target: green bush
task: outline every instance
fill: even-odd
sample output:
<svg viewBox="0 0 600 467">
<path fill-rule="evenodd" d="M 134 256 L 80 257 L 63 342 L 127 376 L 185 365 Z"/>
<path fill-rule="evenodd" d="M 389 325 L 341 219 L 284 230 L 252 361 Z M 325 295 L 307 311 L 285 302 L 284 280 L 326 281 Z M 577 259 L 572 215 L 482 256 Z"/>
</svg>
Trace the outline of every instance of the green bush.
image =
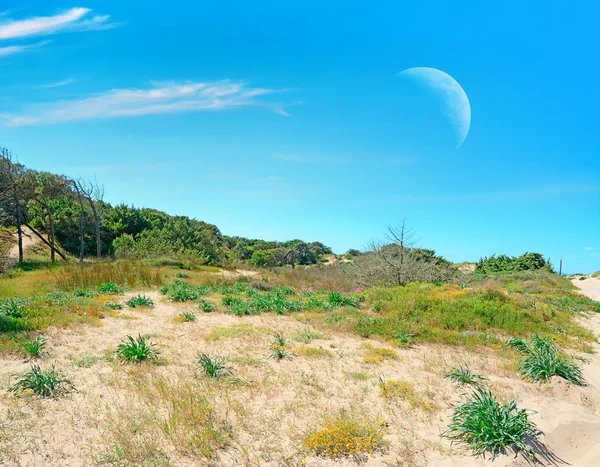
<svg viewBox="0 0 600 467">
<path fill-rule="evenodd" d="M 543 269 L 552 272 L 553 270 L 550 261 L 545 259 L 540 253 L 526 253 L 518 257 L 512 257 L 505 255 L 494 255 L 482 258 L 476 263 L 475 273 L 486 274 L 500 272 L 535 270 Z"/>
<path fill-rule="evenodd" d="M 112 282 L 104 282 L 98 286 L 98 291 L 100 294 L 113 295 L 119 294 L 123 292 L 124 288 Z"/>
<path fill-rule="evenodd" d="M 21 348 L 22 352 L 32 359 L 42 358 L 48 354 L 46 349 L 46 345 L 47 339 L 43 336 L 39 335 L 32 339 L 27 339 L 21 344 Z"/>
<path fill-rule="evenodd" d="M 201 371 L 207 376 L 211 378 L 216 379 L 231 375 L 232 371 L 231 367 L 227 366 L 224 359 L 219 356 L 211 356 L 207 354 L 201 354 L 198 358 L 198 365 Z"/>
<path fill-rule="evenodd" d="M 152 299 L 144 295 L 139 294 L 129 299 L 126 303 L 128 307 L 135 308 L 141 307 L 144 308 L 153 308 L 155 305 Z"/>
<path fill-rule="evenodd" d="M 206 300 L 201 300 L 199 303 L 199 307 L 201 311 L 206 312 L 211 312 L 216 310 L 217 306 L 213 303 Z"/>
<path fill-rule="evenodd" d="M 486 382 L 487 378 L 481 375 L 474 373 L 470 370 L 466 364 L 451 368 L 445 375 L 445 378 L 449 379 L 457 384 L 457 386 L 467 385 L 478 386 Z"/>
</svg>

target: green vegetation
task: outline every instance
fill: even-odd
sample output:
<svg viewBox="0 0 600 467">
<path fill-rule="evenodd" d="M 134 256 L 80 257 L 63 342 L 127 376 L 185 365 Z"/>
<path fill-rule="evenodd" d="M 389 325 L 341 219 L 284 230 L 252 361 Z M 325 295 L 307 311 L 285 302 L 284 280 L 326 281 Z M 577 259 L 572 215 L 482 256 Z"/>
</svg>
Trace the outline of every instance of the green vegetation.
<svg viewBox="0 0 600 467">
<path fill-rule="evenodd" d="M 21 394 L 30 392 L 41 397 L 55 397 L 63 394 L 69 391 L 73 386 L 71 382 L 63 374 L 56 370 L 54 366 L 46 370 L 42 370 L 38 365 L 33 365 L 29 371 L 21 376 L 14 385 L 9 388 L 9 392 L 16 394 Z"/>
<path fill-rule="evenodd" d="M 157 344 L 150 342 L 148 337 L 140 335 L 136 339 L 131 336 L 128 336 L 126 341 L 118 345 L 116 352 L 117 357 L 121 360 L 139 363 L 148 361 L 152 362 L 158 360 L 159 356 L 159 352 L 155 348 Z"/>
<path fill-rule="evenodd" d="M 152 299 L 144 295 L 139 294 L 126 301 L 127 306 L 131 308 L 140 308 L 138 307 L 147 308 L 153 308 L 155 305 Z"/>
<path fill-rule="evenodd" d="M 475 270 L 476 273 L 485 274 L 514 271 L 541 270 L 553 271 L 550 261 L 545 259 L 540 253 L 526 253 L 518 257 L 512 257 L 504 255 L 486 257 L 482 258 L 476 263 Z"/>
<path fill-rule="evenodd" d="M 112 282 L 102 282 L 98 287 L 98 291 L 100 294 L 113 295 L 119 294 L 123 292 L 124 288 Z"/>
<path fill-rule="evenodd" d="M 195 313 L 187 311 L 183 311 L 185 312 L 180 313 L 179 318 L 184 322 L 195 322 L 197 317 Z"/>
<path fill-rule="evenodd" d="M 108 308 L 114 310 L 119 310 L 123 309 L 123 305 L 121 303 L 117 302 L 108 302 L 104 305 Z"/>
<path fill-rule="evenodd" d="M 551 376 L 558 376 L 576 385 L 584 385 L 584 380 L 583 375 L 580 367 L 574 362 L 573 358 L 558 349 L 549 338 L 543 338 L 538 335 L 533 335 L 530 340 L 525 340 L 518 338 L 513 338 L 507 341 L 505 344 L 524 356 L 519 363 L 519 370 L 524 377 L 533 381 L 548 381 Z"/>
<path fill-rule="evenodd" d="M 47 340 L 43 335 L 39 335 L 32 339 L 27 338 L 21 345 L 21 351 L 25 354 L 31 359 L 40 359 L 47 355 L 46 344 Z"/>
<path fill-rule="evenodd" d="M 205 291 L 205 287 L 201 287 L 199 291 L 198 288 L 193 287 L 188 283 L 180 279 L 176 279 L 171 285 L 162 287 L 160 291 L 162 294 L 167 295 L 170 300 L 177 302 L 182 302 L 196 300 L 201 293 Z"/>
<path fill-rule="evenodd" d="M 213 303 L 209 301 L 205 300 L 200 300 L 199 305 L 198 305 L 201 311 L 206 312 L 212 312 L 216 310 L 217 306 Z"/>
<path fill-rule="evenodd" d="M 285 359 L 289 359 L 293 356 L 287 349 L 287 341 L 284 335 L 280 334 L 275 334 L 274 339 L 272 343 L 269 348 L 269 357 L 274 359 L 278 361 Z"/>
<path fill-rule="evenodd" d="M 466 364 L 451 368 L 445 375 L 445 379 L 446 378 L 454 382 L 459 386 L 467 385 L 478 386 L 486 382 L 487 378 L 481 375 L 474 373 L 470 370 Z"/>
<path fill-rule="evenodd" d="M 210 378 L 215 379 L 223 378 L 232 374 L 232 369 L 225 362 L 224 358 L 219 356 L 211 356 L 207 354 L 201 354 L 198 358 L 198 368 L 202 371 L 204 375 Z"/>
<path fill-rule="evenodd" d="M 455 409 L 449 428 L 446 435 L 454 441 L 465 443 L 474 454 L 479 455 L 490 453 L 493 458 L 508 449 L 518 452 L 522 452 L 531 457 L 535 457 L 535 452 L 529 443 L 541 433 L 534 423 L 530 421 L 526 410 L 518 408 L 515 400 L 505 404 L 500 403 L 492 392 L 488 389 L 479 387 L 474 390 L 468 401 Z"/>
</svg>

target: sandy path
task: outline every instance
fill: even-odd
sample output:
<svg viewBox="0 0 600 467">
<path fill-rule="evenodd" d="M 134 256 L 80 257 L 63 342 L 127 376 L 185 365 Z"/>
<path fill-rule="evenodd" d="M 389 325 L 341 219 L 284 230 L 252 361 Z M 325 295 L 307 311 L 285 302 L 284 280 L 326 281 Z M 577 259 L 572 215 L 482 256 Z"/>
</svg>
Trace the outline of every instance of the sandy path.
<svg viewBox="0 0 600 467">
<path fill-rule="evenodd" d="M 574 279 L 571 280 L 574 285 L 582 291 L 582 294 L 587 296 L 591 298 L 596 301 L 600 301 L 600 278 L 589 277 L 584 280 Z"/>
</svg>

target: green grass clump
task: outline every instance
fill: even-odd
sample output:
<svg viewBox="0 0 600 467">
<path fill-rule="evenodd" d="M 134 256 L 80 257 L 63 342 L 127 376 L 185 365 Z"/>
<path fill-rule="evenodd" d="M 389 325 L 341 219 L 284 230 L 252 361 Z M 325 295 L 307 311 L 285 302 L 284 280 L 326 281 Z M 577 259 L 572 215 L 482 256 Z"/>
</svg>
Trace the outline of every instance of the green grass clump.
<svg viewBox="0 0 600 467">
<path fill-rule="evenodd" d="M 517 352 L 524 355 L 519 364 L 519 370 L 524 377 L 533 381 L 548 381 L 551 376 L 558 376 L 576 385 L 583 385 L 585 382 L 580 366 L 575 363 L 573 358 L 568 355 L 557 348 L 549 338 L 543 338 L 537 335 L 533 335 L 531 340 L 523 340 L 519 338 L 513 338 L 506 342 L 507 346 L 512 348 Z"/>
<path fill-rule="evenodd" d="M 28 303 L 29 305 L 29 300 L 21 298 L 9 298 L 0 300 L 0 313 L 8 317 L 13 318 L 21 318 L 24 314 L 27 309 Z"/>
<path fill-rule="evenodd" d="M 478 386 L 486 382 L 487 378 L 481 375 L 475 373 L 470 370 L 466 364 L 451 368 L 445 375 L 445 378 L 450 380 L 454 382 L 459 386 L 467 385 Z"/>
<path fill-rule="evenodd" d="M 490 453 L 493 459 L 499 454 L 511 449 L 514 453 L 521 452 L 531 457 L 535 457 L 536 452 L 528 443 L 541 433 L 533 422 L 529 420 L 527 411 L 519 408 L 514 400 L 506 404 L 501 404 L 489 389 L 479 387 L 474 390 L 467 402 L 456 408 L 446 434 L 453 441 L 465 443 L 474 454 L 479 455 Z"/>
<path fill-rule="evenodd" d="M 275 338 L 270 347 L 269 348 L 269 357 L 274 359 L 278 361 L 285 359 L 290 359 L 293 355 L 288 351 L 286 346 L 287 344 L 286 338 L 281 334 L 275 334 Z"/>
<path fill-rule="evenodd" d="M 198 305 L 200 310 L 204 312 L 211 312 L 216 310 L 217 306 L 212 302 L 205 300 L 201 300 Z"/>
<path fill-rule="evenodd" d="M 85 298 L 91 298 L 95 295 L 92 291 L 85 289 L 77 289 L 73 291 L 73 295 L 74 297 Z"/>
<path fill-rule="evenodd" d="M 155 305 L 153 301 L 150 297 L 143 295 L 139 294 L 130 298 L 126 303 L 128 307 L 135 308 L 142 307 L 149 308 L 153 308 Z"/>
<path fill-rule="evenodd" d="M 179 271 L 174 275 L 178 278 L 185 279 L 185 278 L 189 278 L 189 274 L 183 271 Z"/>
<path fill-rule="evenodd" d="M 126 341 L 118 345 L 116 352 L 117 356 L 120 360 L 138 363 L 149 361 L 158 361 L 159 353 L 155 348 L 156 344 L 149 341 L 149 337 L 138 335 L 137 339 L 130 336 L 128 336 Z"/>
<path fill-rule="evenodd" d="M 297 331 L 292 334 L 291 338 L 295 341 L 302 342 L 308 344 L 314 340 L 318 340 L 327 339 L 327 335 L 314 331 L 309 330 L 305 331 Z"/>
<path fill-rule="evenodd" d="M 123 305 L 121 303 L 117 302 L 108 302 L 104 305 L 108 308 L 114 310 L 119 310 L 123 309 Z"/>
<path fill-rule="evenodd" d="M 21 344 L 21 348 L 22 352 L 26 354 L 30 359 L 40 359 L 47 355 L 46 345 L 47 339 L 43 336 L 39 335 L 32 339 L 27 339 Z"/>
<path fill-rule="evenodd" d="M 81 359 L 77 360 L 76 360 L 72 363 L 75 365 L 82 368 L 90 368 L 96 363 L 100 361 L 106 361 L 106 358 L 102 356 L 87 356 Z"/>
<path fill-rule="evenodd" d="M 187 311 L 183 311 L 185 312 L 180 313 L 179 317 L 181 321 L 186 322 L 194 322 L 196 319 L 196 314 L 192 312 Z"/>
<path fill-rule="evenodd" d="M 217 379 L 228 376 L 232 374 L 232 369 L 225 362 L 224 358 L 219 356 L 211 356 L 207 354 L 201 354 L 198 358 L 198 364 L 199 368 L 203 373 L 206 376 L 213 379 Z"/>
<path fill-rule="evenodd" d="M 72 382 L 63 375 L 63 374 L 56 370 L 54 366 L 46 370 L 42 370 L 38 365 L 33 365 L 30 370 L 19 378 L 17 382 L 8 389 L 9 393 L 20 394 L 30 392 L 41 397 L 55 397 L 64 394 L 73 388 Z"/>
<path fill-rule="evenodd" d="M 100 294 L 109 295 L 114 295 L 122 293 L 125 289 L 123 287 L 118 285 L 113 282 L 103 282 L 105 283 L 101 283 L 98 287 L 98 291 Z"/>
</svg>

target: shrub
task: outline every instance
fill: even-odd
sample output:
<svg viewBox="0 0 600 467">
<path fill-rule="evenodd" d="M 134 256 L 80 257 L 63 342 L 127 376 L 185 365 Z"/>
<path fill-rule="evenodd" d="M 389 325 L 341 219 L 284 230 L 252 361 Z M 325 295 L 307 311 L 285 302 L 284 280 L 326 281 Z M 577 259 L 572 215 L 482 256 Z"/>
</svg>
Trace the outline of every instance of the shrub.
<svg viewBox="0 0 600 467">
<path fill-rule="evenodd" d="M 108 302 L 104 305 L 108 308 L 114 310 L 120 310 L 124 307 L 123 306 L 121 303 L 117 302 Z"/>
<path fill-rule="evenodd" d="M 573 360 L 574 359 L 558 349 L 549 338 L 543 338 L 535 334 L 531 340 L 527 341 L 517 338 L 513 338 L 506 342 L 507 346 L 524 355 L 519 364 L 519 370 L 525 378 L 535 381 L 548 381 L 551 376 L 558 376 L 576 385 L 583 385 L 585 381 L 581 369 Z"/>
<path fill-rule="evenodd" d="M 192 312 L 187 311 L 183 311 L 185 312 L 180 313 L 179 318 L 182 320 L 180 321 L 188 322 L 192 322 L 196 320 L 196 314 Z"/>
<path fill-rule="evenodd" d="M 232 370 L 231 367 L 227 366 L 223 357 L 217 356 L 211 356 L 207 354 L 201 354 L 198 358 L 198 364 L 201 371 L 209 378 L 216 379 L 228 376 L 232 374 Z"/>
<path fill-rule="evenodd" d="M 403 331 L 399 331 L 394 334 L 394 336 L 397 340 L 398 344 L 405 347 L 409 347 L 413 342 L 413 335 L 405 332 Z"/>
<path fill-rule="evenodd" d="M 449 379 L 457 384 L 457 386 L 468 385 L 478 386 L 483 383 L 488 379 L 481 375 L 474 373 L 470 370 L 466 364 L 464 366 L 462 364 L 457 367 L 453 367 L 445 374 L 445 378 Z"/>
<path fill-rule="evenodd" d="M 532 439 L 536 438 L 541 433 L 534 423 L 530 421 L 526 410 L 518 408 L 514 400 L 506 404 L 501 404 L 490 390 L 479 387 L 474 390 L 468 401 L 455 409 L 450 425 L 445 435 L 455 441 L 465 443 L 477 456 L 489 452 L 493 458 L 507 449 L 511 449 L 516 453 L 520 451 L 531 457 L 535 457 L 535 452 L 528 443 Z"/>
<path fill-rule="evenodd" d="M 98 292 L 101 294 L 114 295 L 122 293 L 124 290 L 124 288 L 112 282 L 104 282 L 98 286 Z"/>
<path fill-rule="evenodd" d="M 118 345 L 116 353 L 119 359 L 136 363 L 148 361 L 156 361 L 159 356 L 159 352 L 154 348 L 156 344 L 149 341 L 148 337 L 140 335 L 136 339 L 131 336 L 128 336 L 126 341 Z"/>
<path fill-rule="evenodd" d="M 189 278 L 189 276 L 186 272 L 182 271 L 178 271 L 175 275 L 176 277 L 184 279 L 187 278 Z"/>
<path fill-rule="evenodd" d="M 544 269 L 553 272 L 552 266 L 549 260 L 545 260 L 543 256 L 539 253 L 526 253 L 518 257 L 512 257 L 505 255 L 486 257 L 482 258 L 476 263 L 475 269 L 475 273 L 486 274 L 498 272 L 519 271 Z"/>
<path fill-rule="evenodd" d="M 46 370 L 42 370 L 38 365 L 33 365 L 30 371 L 21 376 L 19 380 L 12 386 L 8 390 L 13 393 L 20 394 L 30 391 L 41 397 L 54 397 L 68 392 L 73 386 L 69 379 L 56 370 L 54 366 Z"/>
<path fill-rule="evenodd" d="M 339 292 L 329 292 L 328 297 L 328 303 L 334 307 L 349 306 L 358 306 L 358 301 L 350 297 L 345 296 Z"/>
<path fill-rule="evenodd" d="M 312 432 L 306 435 L 304 441 L 304 446 L 309 449 L 315 452 L 316 455 L 334 458 L 357 454 L 370 454 L 378 450 L 385 448 L 387 444 L 383 438 L 385 431 L 383 427 L 375 423 L 370 422 L 362 423 L 352 419 L 343 413 L 336 418 L 326 421 L 323 428 Z"/>
<path fill-rule="evenodd" d="M 32 359 L 40 359 L 49 354 L 46 349 L 46 337 L 39 335 L 32 339 L 26 339 L 21 345 L 21 350 Z"/>
<path fill-rule="evenodd" d="M 153 308 L 155 305 L 153 301 L 150 297 L 143 295 L 139 294 L 130 298 L 126 303 L 129 307 L 133 308 L 144 307 L 149 308 Z"/>
<path fill-rule="evenodd" d="M 213 303 L 209 301 L 205 300 L 201 300 L 199 303 L 199 307 L 201 311 L 206 312 L 211 312 L 216 310 L 217 306 Z"/>
<path fill-rule="evenodd" d="M 198 294 L 197 290 L 193 288 L 190 284 L 182 280 L 177 279 L 173 283 L 168 289 L 167 294 L 170 300 L 180 302 L 189 301 L 194 300 L 198 298 Z"/>
</svg>

